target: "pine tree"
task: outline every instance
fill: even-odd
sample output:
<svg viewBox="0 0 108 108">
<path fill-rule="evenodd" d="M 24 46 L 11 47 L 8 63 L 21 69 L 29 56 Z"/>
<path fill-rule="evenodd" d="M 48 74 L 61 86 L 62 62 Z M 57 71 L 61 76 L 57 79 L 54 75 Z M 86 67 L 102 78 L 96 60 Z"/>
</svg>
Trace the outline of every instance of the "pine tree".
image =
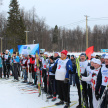
<svg viewBox="0 0 108 108">
<path fill-rule="evenodd" d="M 25 27 L 23 19 L 21 15 L 20 16 L 20 11 L 19 6 L 17 0 L 11 0 L 9 7 L 9 13 L 8 11 L 9 16 L 7 22 L 7 27 L 6 34 L 8 42 L 8 48 L 14 48 L 14 50 L 17 50 L 17 45 L 21 44 L 25 44 L 25 35 L 24 30 L 25 32 Z"/>
<path fill-rule="evenodd" d="M 56 44 L 58 43 L 58 26 L 56 25 L 53 32 L 53 43 Z"/>
<path fill-rule="evenodd" d="M 51 48 L 55 51 L 59 50 L 58 49 L 58 39 L 59 33 L 58 26 L 56 25 L 53 32 L 53 40 L 52 38 L 53 48 Z"/>
</svg>

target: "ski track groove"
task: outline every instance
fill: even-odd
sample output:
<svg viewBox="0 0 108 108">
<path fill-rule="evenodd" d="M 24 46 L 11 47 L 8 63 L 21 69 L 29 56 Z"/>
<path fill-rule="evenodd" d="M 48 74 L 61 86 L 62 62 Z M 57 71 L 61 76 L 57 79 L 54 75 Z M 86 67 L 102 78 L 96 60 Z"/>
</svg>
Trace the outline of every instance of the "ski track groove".
<svg viewBox="0 0 108 108">
<path fill-rule="evenodd" d="M 5 79 L 0 79 L 1 92 L 0 93 L 0 103 L 9 103 L 7 104 L 1 104 L 1 108 L 48 108 L 48 106 L 52 106 L 53 105 L 57 102 L 59 102 L 59 99 L 58 99 L 54 102 L 53 103 L 50 99 L 47 103 L 46 100 L 46 94 L 42 93 L 42 94 L 39 98 L 38 95 L 39 93 L 37 88 L 35 87 L 37 86 L 32 86 L 27 84 L 21 83 L 22 79 L 21 78 L 19 82 L 13 82 L 12 79 L 13 79 L 11 76 L 11 78 L 7 80 Z M 78 97 L 76 93 L 77 93 L 77 88 L 72 86 L 70 88 L 70 100 L 75 102 L 70 104 L 71 107 L 69 108 L 75 108 L 78 104 L 77 99 L 78 101 Z M 65 104 L 64 105 L 56 106 L 51 107 L 54 108 L 52 107 L 56 108 L 63 108 Z M 18 104 L 19 103 L 21 104 Z"/>
</svg>

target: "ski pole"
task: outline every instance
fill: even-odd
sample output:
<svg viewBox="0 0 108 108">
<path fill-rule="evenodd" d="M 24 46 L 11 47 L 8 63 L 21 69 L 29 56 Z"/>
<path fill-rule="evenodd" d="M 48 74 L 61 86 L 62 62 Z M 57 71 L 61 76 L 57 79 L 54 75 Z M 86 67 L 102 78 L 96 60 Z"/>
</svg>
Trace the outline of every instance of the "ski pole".
<svg viewBox="0 0 108 108">
<path fill-rule="evenodd" d="M 100 107 L 102 103 L 104 98 L 105 98 L 106 92 L 108 89 L 108 83 L 106 87 L 107 88 L 105 88 L 100 100 L 99 104 L 98 104 L 97 108 L 101 108 Z"/>
</svg>

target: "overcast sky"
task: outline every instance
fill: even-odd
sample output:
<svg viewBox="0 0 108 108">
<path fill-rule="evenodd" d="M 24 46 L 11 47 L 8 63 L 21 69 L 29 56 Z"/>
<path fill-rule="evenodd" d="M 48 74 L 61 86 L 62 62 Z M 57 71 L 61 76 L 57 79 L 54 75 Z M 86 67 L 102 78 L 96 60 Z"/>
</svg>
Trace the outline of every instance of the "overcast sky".
<svg viewBox="0 0 108 108">
<path fill-rule="evenodd" d="M 35 7 L 37 15 L 41 18 L 43 18 L 42 17 L 46 19 L 46 25 L 47 23 L 50 27 L 54 27 L 55 25 L 67 27 L 65 28 L 74 28 L 78 25 L 84 28 L 86 23 L 87 22 L 83 21 L 81 23 L 73 23 L 75 22 L 77 22 L 85 19 L 84 15 L 88 15 L 89 16 L 88 19 L 97 18 L 99 18 L 104 19 L 102 20 L 88 21 L 88 25 L 92 28 L 95 24 L 102 25 L 107 25 L 108 23 L 108 18 L 100 18 L 102 17 L 108 17 L 108 0 L 18 0 L 19 3 L 21 8 L 25 8 L 25 10 L 29 10 L 33 8 L 31 7 Z M 3 0 L 3 4 L 0 8 L 0 13 L 1 11 L 5 12 L 8 11 L 9 8 L 8 8 L 10 1 L 11 0 Z M 74 24 L 72 27 L 71 23 Z"/>
</svg>

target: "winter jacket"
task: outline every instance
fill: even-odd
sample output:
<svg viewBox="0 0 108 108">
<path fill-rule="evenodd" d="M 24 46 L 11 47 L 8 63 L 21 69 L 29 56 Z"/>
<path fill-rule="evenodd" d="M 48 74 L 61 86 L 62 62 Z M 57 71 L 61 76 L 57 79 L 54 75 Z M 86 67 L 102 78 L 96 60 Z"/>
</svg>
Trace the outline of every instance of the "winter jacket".
<svg viewBox="0 0 108 108">
<path fill-rule="evenodd" d="M 0 56 L 0 68 L 2 68 L 2 58 Z"/>
<path fill-rule="evenodd" d="M 63 60 L 60 58 L 58 59 L 57 60 L 52 68 L 52 70 L 56 70 L 55 75 L 55 79 L 58 80 L 65 80 L 67 77 L 69 80 L 69 73 L 73 72 L 72 64 L 71 60 L 67 58 Z"/>
</svg>

